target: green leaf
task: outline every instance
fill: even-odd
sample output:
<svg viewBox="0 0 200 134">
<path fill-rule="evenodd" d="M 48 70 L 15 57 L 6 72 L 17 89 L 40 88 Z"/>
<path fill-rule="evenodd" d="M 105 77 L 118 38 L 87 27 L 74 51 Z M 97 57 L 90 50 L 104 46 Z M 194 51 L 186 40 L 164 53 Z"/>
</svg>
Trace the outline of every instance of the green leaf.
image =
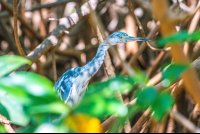
<svg viewBox="0 0 200 134">
<path fill-rule="evenodd" d="M 189 69 L 190 65 L 188 64 L 182 64 L 175 63 L 171 64 L 165 68 L 164 68 L 162 72 L 163 74 L 163 78 L 162 76 L 163 82 L 163 86 L 167 87 L 171 85 L 174 81 L 178 80 L 179 77 L 180 79 L 181 74 L 188 69 Z"/>
<path fill-rule="evenodd" d="M 102 83 L 100 84 L 105 86 L 105 89 L 107 85 L 109 89 L 116 91 L 118 90 L 123 94 L 127 92 L 130 92 L 133 88 L 135 82 L 129 77 L 122 76 L 118 76 L 115 78 L 111 79 L 106 82 L 108 84 Z"/>
<path fill-rule="evenodd" d="M 98 91 L 104 94 L 105 95 L 109 96 L 113 94 L 113 92 L 120 91 L 122 93 L 129 92 L 133 89 L 134 83 L 133 79 L 129 78 L 131 77 L 120 76 L 116 76 L 116 78 L 109 79 L 108 81 L 104 82 L 100 82 L 90 85 L 89 84 L 89 88 L 90 92 L 95 91 L 93 92 L 98 92 Z M 109 90 L 104 90 L 104 92 L 102 92 L 102 88 L 103 89 L 106 88 Z"/>
<path fill-rule="evenodd" d="M 171 43 L 180 43 L 178 44 L 185 42 L 185 41 L 190 42 L 195 42 L 199 40 L 200 38 L 200 31 L 192 32 L 194 33 L 189 34 L 188 31 L 183 31 L 178 33 L 177 33 L 171 36 L 162 38 L 157 40 L 156 43 L 158 47 L 164 47 L 166 44 Z"/>
<path fill-rule="evenodd" d="M 102 119 L 106 116 L 104 115 L 112 115 L 116 113 L 119 115 L 117 116 L 125 116 L 127 113 L 127 107 L 123 105 L 120 101 L 113 98 L 110 99 L 105 97 L 101 95 L 99 95 L 95 93 L 96 94 L 91 95 L 87 95 L 87 93 L 84 98 L 81 100 L 81 104 L 77 106 L 74 110 L 75 112 L 79 113 L 83 113 L 88 114 L 92 116 L 96 117 L 100 119 Z"/>
<path fill-rule="evenodd" d="M 2 105 L 0 101 L 0 111 L 1 115 L 6 116 L 4 117 L 9 117 L 9 115 L 7 111 L 3 105 Z"/>
<path fill-rule="evenodd" d="M 62 114 L 68 112 L 69 112 L 69 108 L 63 103 L 65 102 L 60 101 L 58 102 L 52 101 L 52 103 L 48 104 L 37 105 L 29 108 L 27 110 L 29 114 L 36 114 L 47 113 Z"/>
<path fill-rule="evenodd" d="M 53 90 L 53 83 L 49 80 L 37 74 L 29 72 L 15 72 L 17 73 L 4 77 L 0 78 L 0 90 L 3 90 L 7 92 L 16 98 L 19 102 L 24 103 L 24 105 L 36 104 L 40 104 L 46 102 L 51 102 L 54 100 L 58 100 L 58 99 L 54 92 L 53 94 L 52 88 Z"/>
<path fill-rule="evenodd" d="M 137 71 L 132 78 L 133 80 L 134 81 L 138 83 L 138 84 L 145 85 L 147 84 L 147 79 L 148 81 L 146 74 L 145 73 L 141 71 Z"/>
<path fill-rule="evenodd" d="M 0 99 L 1 97 L 0 102 L 4 107 L 7 110 L 9 117 L 6 117 L 11 121 L 13 122 L 11 123 L 22 126 L 26 126 L 29 122 L 30 121 L 30 117 L 25 113 L 22 106 L 16 102 L 12 98 L 2 95 L 1 94 Z"/>
<path fill-rule="evenodd" d="M 0 56 L 0 77 L 10 73 L 11 72 L 15 70 L 21 66 L 25 64 L 32 64 L 30 63 L 32 62 L 27 59 L 19 56 L 13 55 L 7 55 L 3 56 Z"/>
<path fill-rule="evenodd" d="M 69 131 L 66 129 L 67 128 L 62 125 L 56 126 L 58 125 L 48 124 L 50 123 L 47 124 L 46 122 L 45 124 L 41 124 L 35 131 L 35 133 L 66 133 Z"/>
<path fill-rule="evenodd" d="M 156 97 L 156 99 L 151 107 L 151 112 L 154 112 L 153 117 L 156 121 L 161 121 L 161 120 L 163 117 L 168 111 L 169 110 L 171 109 L 174 103 L 174 99 L 173 98 L 170 94 L 171 93 L 165 92 L 164 92 L 160 94 Z"/>
<path fill-rule="evenodd" d="M 1 123 L 0 126 L 0 133 L 8 133 L 5 128 Z"/>
<path fill-rule="evenodd" d="M 136 104 L 140 106 L 141 108 L 146 109 L 150 106 L 151 106 L 154 101 L 155 101 L 157 95 L 157 91 L 153 88 L 155 87 L 146 87 L 146 88 L 142 90 L 138 90 L 135 95 L 136 99 L 137 97 Z"/>
<path fill-rule="evenodd" d="M 19 103 L 23 105 L 27 105 L 27 106 L 35 103 L 33 97 L 29 95 L 24 91 L 19 88 L 12 87 L 8 87 L 6 86 L 2 83 L 0 83 L 0 92 L 2 92 L 2 91 L 6 93 L 8 97 L 9 96 L 11 99 L 12 97 L 14 101 L 15 100 Z"/>
<path fill-rule="evenodd" d="M 9 101 L 0 100 L 1 103 L 8 113 L 8 118 L 14 123 L 18 125 L 25 126 L 29 123 L 31 117 L 31 122 L 38 125 L 44 122 L 48 122 L 49 120 L 49 115 L 53 115 L 52 116 L 69 112 L 69 110 L 67 106 L 60 100 L 52 90 L 53 90 L 53 86 L 52 82 L 45 78 L 37 74 L 32 73 L 28 72 L 16 72 L 14 74 L 0 78 L 0 91 L 2 98 L 6 96 L 7 97 Z M 11 102 L 10 103 L 11 100 L 15 100 Z M 27 119 L 23 118 L 27 117 Z M 16 109 L 19 108 L 21 109 Z"/>
</svg>

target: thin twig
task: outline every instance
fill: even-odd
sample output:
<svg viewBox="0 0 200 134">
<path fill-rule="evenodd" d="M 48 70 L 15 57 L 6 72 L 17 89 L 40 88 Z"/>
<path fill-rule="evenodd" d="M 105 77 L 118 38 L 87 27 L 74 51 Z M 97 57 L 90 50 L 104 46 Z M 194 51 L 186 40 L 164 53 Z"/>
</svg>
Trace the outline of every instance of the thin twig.
<svg viewBox="0 0 200 134">
<path fill-rule="evenodd" d="M 5 124 L 11 124 L 11 121 L 0 118 L 0 123 Z"/>
<path fill-rule="evenodd" d="M 33 35 L 35 37 L 41 42 L 43 41 L 43 37 L 39 34 L 38 33 L 38 32 L 34 30 L 32 26 L 31 26 L 24 20 L 20 14 L 18 14 L 17 18 L 19 19 L 22 25 L 30 31 Z M 12 15 L 13 15 L 14 11 L 13 13 L 13 8 L 6 2 L 4 0 L 0 0 L 1 5 Z"/>
<path fill-rule="evenodd" d="M 79 61 L 82 67 L 83 63 L 81 60 L 81 55 L 82 53 L 86 53 L 90 51 L 97 50 L 98 46 L 99 45 L 87 45 L 85 49 L 81 50 L 71 49 L 70 48 L 65 50 L 62 50 L 62 51 L 58 49 L 55 49 L 55 53 L 59 55 L 61 55 L 74 58 L 78 60 L 79 60 Z"/>
<path fill-rule="evenodd" d="M 139 133 L 148 133 L 150 128 L 150 120 L 148 120 L 143 126 L 143 127 Z"/>
<path fill-rule="evenodd" d="M 41 10 L 43 8 L 50 8 L 58 6 L 65 4 L 67 4 L 69 2 L 78 2 L 81 0 L 60 0 L 52 3 L 44 4 L 38 4 L 34 6 L 26 8 L 25 11 L 27 12 L 31 12 L 37 10 Z M 10 13 L 7 11 L 3 11 L 2 13 L 1 11 L 0 18 L 0 19 L 3 18 L 10 16 Z M 20 5 L 22 4 L 18 4 L 18 8 Z"/>
<path fill-rule="evenodd" d="M 4 126 L 7 132 L 11 133 L 15 133 L 15 132 L 11 126 L 11 121 L 10 121 L 5 117 L 0 114 L 0 124 L 1 122 Z"/>
<path fill-rule="evenodd" d="M 136 54 L 132 56 L 128 63 L 130 64 L 128 65 L 132 65 L 130 66 L 134 65 L 138 58 L 140 56 L 147 46 L 145 42 L 143 42 L 136 53 L 134 53 Z M 159 30 L 158 25 L 160 24 L 156 25 L 154 29 L 150 31 L 150 32 L 147 36 L 147 37 L 145 38 L 150 39 L 156 34 L 157 31 L 158 33 L 158 28 Z M 126 73 L 126 71 L 124 68 L 121 73 L 124 74 Z"/>
<path fill-rule="evenodd" d="M 114 115 L 111 116 L 102 123 L 101 122 L 101 127 L 102 127 L 104 132 L 107 132 L 111 127 L 114 123 L 118 117 Z"/>
<path fill-rule="evenodd" d="M 156 72 L 156 68 L 157 69 L 160 62 L 164 57 L 167 53 L 162 51 L 162 52 L 159 53 L 159 54 L 155 60 L 152 66 L 148 69 L 147 74 L 148 77 L 152 77 L 151 76 L 154 72 L 155 70 Z"/>
<path fill-rule="evenodd" d="M 19 52 L 22 57 L 26 57 L 26 56 L 21 46 L 18 35 L 18 27 L 17 23 L 18 19 L 17 20 L 18 13 L 17 0 L 14 0 L 13 3 L 13 10 L 14 24 L 14 31 L 15 41 Z"/>
<path fill-rule="evenodd" d="M 158 132 L 159 133 L 164 133 L 165 131 L 165 129 L 167 125 L 167 118 L 163 118 L 159 125 Z"/>
<path fill-rule="evenodd" d="M 55 55 L 56 64 L 57 63 L 63 63 L 61 64 L 66 63 L 72 60 L 70 59 L 72 58 L 69 58 L 65 56 L 61 56 Z M 52 68 L 52 55 L 50 59 L 49 57 L 46 62 L 42 63 L 42 68 L 48 70 L 50 68 Z"/>
<path fill-rule="evenodd" d="M 173 118 L 172 119 L 172 114 L 171 113 L 169 114 L 168 125 L 166 129 L 166 133 L 174 133 L 175 127 L 175 122 Z"/>
<path fill-rule="evenodd" d="M 150 109 L 147 109 L 143 114 L 134 125 L 131 130 L 130 133 L 139 133 L 141 131 L 142 127 L 146 121 L 147 122 L 150 118 L 149 113 L 150 113 Z"/>
<path fill-rule="evenodd" d="M 134 0 L 134 2 L 136 2 L 139 6 L 144 8 L 148 13 L 149 11 L 151 15 L 152 13 L 152 7 L 149 2 L 141 0 Z"/>
<path fill-rule="evenodd" d="M 15 40 L 13 36 L 9 31 L 7 28 L 6 23 L 6 22 L 2 20 L 0 23 L 0 27 L 2 31 L 0 32 L 4 33 L 2 35 L 5 40 L 9 43 L 11 49 L 14 53 L 15 55 L 19 55 L 19 53 L 16 45 Z"/>
<path fill-rule="evenodd" d="M 73 57 L 79 59 L 80 59 L 81 55 L 83 51 L 81 50 L 70 49 L 62 50 L 62 51 L 58 49 L 55 49 L 55 53 L 61 55 L 69 57 Z"/>
<path fill-rule="evenodd" d="M 17 7 L 19 8 L 21 4 L 22 0 L 19 0 Z"/>
<path fill-rule="evenodd" d="M 134 12 L 133 6 L 130 0 L 128 0 L 128 4 L 131 11 L 131 13 L 133 17 L 138 25 L 140 32 L 143 38 L 146 38 L 144 30 L 142 25 L 137 17 Z M 169 51 L 170 49 L 170 47 L 161 49 L 160 48 L 156 48 L 152 46 L 151 45 L 148 41 L 144 41 L 149 48 L 154 51 Z"/>
<path fill-rule="evenodd" d="M 188 130 L 193 133 L 200 133 L 200 128 L 196 127 L 195 125 L 182 115 L 180 113 L 171 111 L 170 113 L 171 113 L 173 118 L 182 125 Z"/>
<path fill-rule="evenodd" d="M 190 24 L 188 31 L 188 33 L 190 33 L 194 32 L 196 28 L 200 18 L 200 8 L 199 10 L 198 8 L 200 7 L 200 0 L 197 5 L 197 8 L 198 10 L 197 11 L 194 16 Z M 184 53 L 189 56 L 191 56 L 189 55 L 193 52 L 189 51 L 193 49 L 191 49 L 192 45 L 190 45 L 187 41 L 184 45 L 184 49 L 185 47 L 184 52 Z"/>
<path fill-rule="evenodd" d="M 150 119 L 150 126 L 151 126 L 149 131 L 151 132 L 149 133 L 157 133 L 158 131 L 158 122 L 152 119 Z"/>
<path fill-rule="evenodd" d="M 55 49 L 53 47 L 51 51 L 52 57 L 52 61 L 53 69 L 54 83 L 54 85 L 57 81 L 57 71 L 56 66 L 55 53 Z"/>
<path fill-rule="evenodd" d="M 41 20 L 40 25 L 40 34 L 42 37 L 46 37 L 47 35 L 47 31 L 45 27 L 46 27 L 45 24 L 43 17 L 42 10 L 38 11 L 40 12 L 40 16 Z"/>
</svg>

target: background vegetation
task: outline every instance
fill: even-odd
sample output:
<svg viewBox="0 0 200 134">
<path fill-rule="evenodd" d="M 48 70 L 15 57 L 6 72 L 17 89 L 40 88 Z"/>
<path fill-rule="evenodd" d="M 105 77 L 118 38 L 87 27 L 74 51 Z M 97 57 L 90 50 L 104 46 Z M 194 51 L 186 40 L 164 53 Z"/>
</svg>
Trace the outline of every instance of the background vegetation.
<svg viewBox="0 0 200 134">
<path fill-rule="evenodd" d="M 200 36 L 199 26 L 200 10 L 200 0 L 101 0 L 23 0 L 19 1 L 15 0 L 0 0 L 0 68 L 0 132 L 127 132 L 125 133 L 134 132 L 200 132 L 199 114 L 200 92 L 199 74 Z M 124 44 L 119 44 L 109 49 L 104 64 L 90 82 L 88 89 L 80 104 L 75 107 L 70 108 L 61 101 L 53 89 L 53 86 L 60 76 L 70 68 L 84 65 L 92 59 L 95 55 L 99 44 L 115 31 L 122 31 L 132 36 L 136 36 L 150 39 L 152 42 L 131 42 Z"/>
</svg>

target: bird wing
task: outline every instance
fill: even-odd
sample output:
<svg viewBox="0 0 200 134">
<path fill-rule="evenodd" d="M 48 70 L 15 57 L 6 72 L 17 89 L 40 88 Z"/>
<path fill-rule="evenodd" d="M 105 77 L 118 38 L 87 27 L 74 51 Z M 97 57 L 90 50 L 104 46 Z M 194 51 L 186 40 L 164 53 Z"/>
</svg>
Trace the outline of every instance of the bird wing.
<svg viewBox="0 0 200 134">
<path fill-rule="evenodd" d="M 77 82 L 76 79 L 77 77 L 81 75 L 82 72 L 80 67 L 76 67 L 74 68 L 73 68 L 64 73 L 56 83 L 54 87 L 58 92 L 59 96 L 60 96 L 61 100 L 65 100 L 66 103 L 69 99 L 72 92 L 72 87 L 77 84 L 73 82 Z M 73 99 L 72 97 L 71 99 Z"/>
<path fill-rule="evenodd" d="M 74 68 L 71 69 L 64 73 L 56 83 L 54 87 L 57 91 L 62 101 L 63 100 L 67 101 L 68 100 L 71 93 L 72 88 L 73 84 L 73 79 L 72 81 L 73 77 L 74 72 L 73 74 L 73 72 Z"/>
<path fill-rule="evenodd" d="M 72 81 L 71 81 L 67 79 L 63 81 L 62 82 L 62 86 L 64 90 L 61 90 L 60 96 L 61 95 L 63 99 L 63 101 L 64 99 L 66 103 L 67 102 L 69 98 L 72 91 L 72 87 L 73 85 Z"/>
</svg>

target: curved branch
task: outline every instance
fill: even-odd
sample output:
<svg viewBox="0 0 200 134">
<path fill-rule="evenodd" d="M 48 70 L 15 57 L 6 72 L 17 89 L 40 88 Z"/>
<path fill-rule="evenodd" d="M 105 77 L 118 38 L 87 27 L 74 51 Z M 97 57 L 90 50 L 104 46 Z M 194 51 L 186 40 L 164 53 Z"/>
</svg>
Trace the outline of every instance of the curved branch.
<svg viewBox="0 0 200 134">
<path fill-rule="evenodd" d="M 100 1 L 105 1 L 103 0 L 91 0 L 82 5 L 80 9 L 78 9 L 74 14 L 73 12 L 70 16 L 60 19 L 60 25 L 57 26 L 52 32 L 49 37 L 48 37 L 39 45 L 30 53 L 28 54 L 27 59 L 29 59 L 33 63 L 38 59 L 45 53 L 52 48 L 56 46 L 58 42 L 65 34 L 64 30 L 65 31 L 68 30 L 74 26 L 76 24 L 82 20 L 82 19 L 90 14 L 90 9 L 88 5 L 88 2 L 89 2 L 93 10 L 95 10 Z M 25 65 L 21 67 L 17 70 L 28 70 L 30 67 L 30 65 Z M 0 0 L 1 3 L 2 0 Z"/>
<path fill-rule="evenodd" d="M 17 23 L 18 19 L 17 18 L 18 14 L 17 1 L 18 0 L 14 0 L 13 3 L 13 10 L 14 24 L 14 31 L 15 41 L 19 52 L 22 57 L 25 57 L 26 56 L 21 46 L 18 35 L 18 28 Z"/>
</svg>

